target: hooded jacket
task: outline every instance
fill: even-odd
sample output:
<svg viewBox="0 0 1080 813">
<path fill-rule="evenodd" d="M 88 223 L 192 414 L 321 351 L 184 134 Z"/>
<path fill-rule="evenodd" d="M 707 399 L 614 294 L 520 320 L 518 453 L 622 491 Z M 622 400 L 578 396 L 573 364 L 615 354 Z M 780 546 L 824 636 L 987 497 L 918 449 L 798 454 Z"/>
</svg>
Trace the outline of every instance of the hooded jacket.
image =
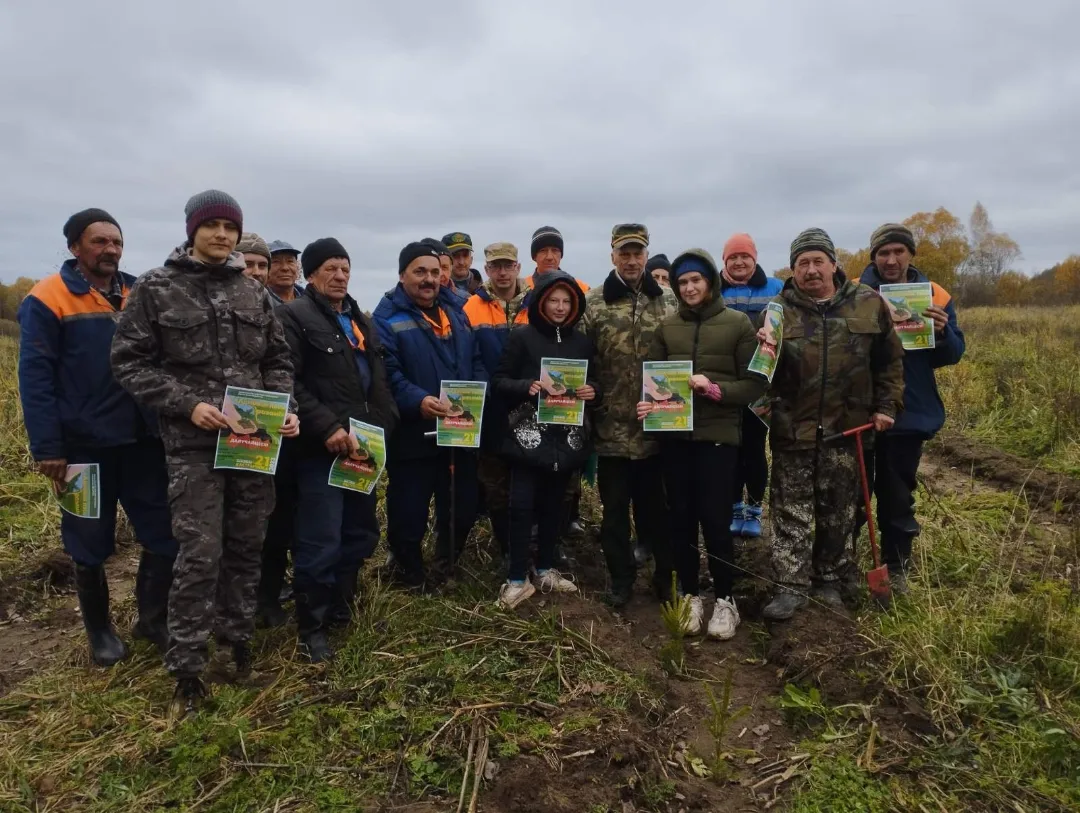
<svg viewBox="0 0 1080 813">
<path fill-rule="evenodd" d="M 20 304 L 17 317 L 20 327 L 18 376 L 20 397 L 32 456 L 37 461 L 68 458 L 75 449 L 124 445 L 158 433 L 157 417 L 150 410 L 143 410 L 112 376 L 110 352 L 119 312 L 79 271 L 75 260 L 67 260 L 58 273 L 39 281 Z M 136 278 L 119 272 L 124 307 Z"/>
<path fill-rule="evenodd" d="M 292 362 L 281 324 L 273 315 L 271 302 L 262 284 L 245 276 L 243 255 L 234 252 L 224 265 L 209 265 L 195 261 L 186 245 L 175 249 L 163 265 L 144 274 L 132 289 L 117 326 L 111 354 L 112 369 L 117 381 L 143 406 L 159 412 L 162 438 L 168 453 L 213 452 L 219 433 L 196 428 L 189 419 L 199 402 L 221 407 L 227 385 L 292 394 Z"/>
<path fill-rule="evenodd" d="M 948 319 L 944 333 L 936 337 L 934 349 L 905 352 L 903 359 L 904 381 L 904 410 L 888 434 L 910 434 L 925 440 L 934 436 L 945 423 L 945 410 L 936 382 L 935 369 L 956 364 L 961 360 L 966 349 L 965 338 L 958 325 L 957 316 L 952 298 L 944 288 L 932 282 L 914 266 L 910 266 L 906 278 L 907 283 L 931 283 L 934 304 L 945 309 Z M 871 263 L 863 272 L 861 283 L 876 290 L 884 283 L 875 264 Z"/>
<path fill-rule="evenodd" d="M 829 301 L 819 304 L 799 290 L 792 278 L 786 282 L 778 300 L 783 308 L 783 336 L 779 360 L 769 389 L 772 411 L 769 436 L 773 450 L 811 450 L 824 437 L 868 423 L 875 412 L 896 418 L 903 406 L 903 348 L 892 322 L 887 305 L 871 288 L 849 281 L 839 269 L 834 275 L 837 291 Z"/>
<path fill-rule="evenodd" d="M 502 412 L 497 417 L 500 429 L 505 433 L 510 412 L 524 402 L 537 403 L 537 396 L 528 395 L 531 385 L 540 378 L 541 360 L 546 358 L 584 359 L 589 361 L 585 382 L 596 389 L 596 397 L 585 405 L 588 410 L 600 405 L 602 394 L 596 377 L 593 344 L 577 327 L 587 307 L 585 295 L 572 277 L 562 272 L 552 272 L 544 275 L 531 294 L 528 307 L 528 324 L 512 330 L 492 383 Z M 545 425 L 540 445 L 532 451 L 531 461 L 539 467 L 555 470 L 567 467 L 567 462 L 560 459 L 560 450 L 565 444 L 555 442 L 557 434 L 563 441 L 572 427 L 557 425 Z M 572 311 L 563 325 L 555 326 L 542 313 L 542 304 L 555 286 L 565 287 L 572 292 Z M 577 453 L 585 460 L 591 452 L 587 438 L 585 447 Z"/>
<path fill-rule="evenodd" d="M 785 282 L 775 277 L 768 277 L 760 265 L 756 265 L 754 272 L 745 285 L 739 285 L 729 282 L 721 273 L 721 285 L 723 297 L 727 307 L 747 314 L 753 323 L 759 313 L 764 310 L 769 302 L 779 295 Z"/>
<path fill-rule="evenodd" d="M 754 327 L 746 315 L 726 306 L 723 297 L 719 295 L 720 275 L 712 256 L 704 249 L 689 249 L 672 262 L 672 280 L 679 306 L 677 313 L 666 318 L 654 335 L 649 357 L 653 361 L 693 361 L 693 374 L 701 374 L 719 386 L 721 395 L 719 402 L 697 393 L 693 394 L 694 429 L 688 433 L 664 433 L 664 438 L 682 438 L 736 446 L 741 443 L 741 422 L 747 406 L 763 394 L 766 382 L 746 371 L 757 345 Z M 710 286 L 710 299 L 696 307 L 688 306 L 679 295 L 676 277 L 681 264 L 692 257 L 700 260 L 705 267 Z"/>
<path fill-rule="evenodd" d="M 362 349 L 356 348 L 343 333 L 338 315 L 325 296 L 309 285 L 297 299 L 278 307 L 275 312 L 282 323 L 294 367 L 294 389 L 302 431 L 296 442 L 299 454 L 307 456 L 330 456 L 324 442 L 339 429 L 349 430 L 351 418 L 382 427 L 389 440 L 399 415 L 389 385 L 382 347 L 371 320 L 363 314 L 351 296 L 346 296 L 342 312 L 351 317 L 362 337 Z M 366 385 L 358 364 L 358 355 L 362 358 L 368 373 Z"/>
</svg>

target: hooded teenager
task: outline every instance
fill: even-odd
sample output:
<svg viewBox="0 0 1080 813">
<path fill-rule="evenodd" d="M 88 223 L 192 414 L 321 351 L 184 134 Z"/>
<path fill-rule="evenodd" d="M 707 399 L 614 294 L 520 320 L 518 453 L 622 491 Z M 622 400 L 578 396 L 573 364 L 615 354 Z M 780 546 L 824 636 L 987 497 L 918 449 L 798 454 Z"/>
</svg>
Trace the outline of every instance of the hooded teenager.
<svg viewBox="0 0 1080 813">
<path fill-rule="evenodd" d="M 765 384 L 746 371 L 756 348 L 755 330 L 746 315 L 725 306 L 718 269 L 709 253 L 701 249 L 689 249 L 674 260 L 671 271 L 672 287 L 679 301 L 679 310 L 660 325 L 653 338 L 649 356 L 651 361 L 692 361 L 693 431 L 663 434 L 659 440 L 675 565 L 682 594 L 690 596 L 691 610 L 685 633 L 699 634 L 705 612 L 699 592 L 699 526 L 705 540 L 716 599 L 708 630 L 709 637 L 725 640 L 734 637 L 740 617 L 732 595 L 735 575 L 730 503 L 715 496 L 730 493 L 737 463 L 745 407 L 761 396 Z M 652 410 L 652 402 L 640 401 L 636 409 L 640 421 Z"/>
<path fill-rule="evenodd" d="M 581 359 L 590 361 L 585 384 L 574 391 L 577 397 L 586 402 L 587 414 L 599 401 L 593 358 L 593 343 L 577 326 L 585 310 L 585 296 L 574 279 L 559 270 L 542 275 L 529 299 L 528 324 L 512 330 L 492 384 L 501 405 L 506 411 L 499 418 L 507 429 L 501 448 L 510 465 L 509 508 L 510 520 L 508 581 L 501 587 L 499 601 L 504 607 L 513 608 L 532 595 L 536 589 L 528 579 L 528 555 L 535 506 L 565 506 L 564 496 L 570 478 L 587 460 L 591 452 L 588 416 L 583 427 L 538 423 L 536 419 L 537 398 L 545 386 L 541 379 L 542 358 Z M 556 544 L 561 520 L 558 510 L 541 510 L 539 517 L 538 554 L 536 564 L 536 583 L 543 592 L 575 592 L 577 588 L 555 569 Z"/>
</svg>

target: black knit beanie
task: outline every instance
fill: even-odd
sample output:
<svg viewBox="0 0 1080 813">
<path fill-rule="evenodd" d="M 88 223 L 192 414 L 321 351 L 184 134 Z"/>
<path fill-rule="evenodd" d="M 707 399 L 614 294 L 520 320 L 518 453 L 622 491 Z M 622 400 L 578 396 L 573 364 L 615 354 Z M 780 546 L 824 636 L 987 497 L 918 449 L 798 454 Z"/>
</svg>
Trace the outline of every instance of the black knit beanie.
<svg viewBox="0 0 1080 813">
<path fill-rule="evenodd" d="M 211 189 L 192 196 L 187 203 L 184 210 L 186 221 L 187 238 L 191 240 L 200 226 L 207 221 L 218 218 L 226 219 L 236 224 L 239 231 L 243 233 L 243 215 L 239 203 L 231 196 L 224 192 Z"/>
<path fill-rule="evenodd" d="M 399 253 L 399 276 L 403 274 L 407 267 L 416 259 L 420 257 L 430 256 L 438 258 L 439 254 L 438 250 L 426 241 L 408 243 Z"/>
<path fill-rule="evenodd" d="M 552 247 L 557 248 L 562 254 L 564 251 L 564 240 L 559 230 L 551 226 L 542 226 L 536 230 L 532 236 L 531 247 L 531 257 L 534 259 L 542 248 Z"/>
<path fill-rule="evenodd" d="M 89 225 L 96 222 L 107 222 L 112 224 L 122 231 L 118 222 L 105 210 L 97 208 L 88 208 L 74 214 L 67 220 L 63 228 L 63 233 L 69 247 L 77 243 L 81 236 Z"/>
<path fill-rule="evenodd" d="M 450 257 L 452 256 L 447 245 L 443 242 L 431 237 L 421 239 L 420 243 L 434 249 L 437 255 Z"/>
<path fill-rule="evenodd" d="M 324 237 L 316 240 L 306 246 L 301 255 L 301 265 L 303 273 L 305 279 L 309 278 L 325 262 L 330 259 L 339 258 L 350 259 L 349 255 L 344 247 L 337 239 L 330 237 Z"/>
<path fill-rule="evenodd" d="M 672 268 L 671 262 L 667 258 L 666 254 L 661 253 L 650 257 L 647 262 L 645 271 L 651 273 L 654 269 L 661 268 L 668 270 L 670 272 Z"/>
</svg>

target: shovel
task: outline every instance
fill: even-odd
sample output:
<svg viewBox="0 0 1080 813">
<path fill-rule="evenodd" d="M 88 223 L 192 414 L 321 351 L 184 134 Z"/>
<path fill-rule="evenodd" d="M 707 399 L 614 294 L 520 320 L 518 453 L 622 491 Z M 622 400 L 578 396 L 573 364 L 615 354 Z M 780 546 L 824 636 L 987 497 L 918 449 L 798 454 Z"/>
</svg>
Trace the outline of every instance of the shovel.
<svg viewBox="0 0 1080 813">
<path fill-rule="evenodd" d="M 891 601 L 891 591 L 887 566 L 881 563 L 879 548 L 877 542 L 862 440 L 862 433 L 874 429 L 874 424 L 868 423 L 825 438 L 823 443 L 829 443 L 854 435 L 856 443 L 856 452 L 859 470 L 867 524 L 874 566 L 866 575 L 870 595 L 880 606 L 887 607 Z"/>
</svg>

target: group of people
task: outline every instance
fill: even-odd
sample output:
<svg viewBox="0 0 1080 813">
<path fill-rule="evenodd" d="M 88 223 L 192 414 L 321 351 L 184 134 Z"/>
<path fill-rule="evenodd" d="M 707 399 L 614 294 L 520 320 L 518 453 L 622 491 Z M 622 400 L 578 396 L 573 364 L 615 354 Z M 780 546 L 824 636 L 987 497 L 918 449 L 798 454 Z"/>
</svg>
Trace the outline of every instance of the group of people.
<svg viewBox="0 0 1080 813">
<path fill-rule="evenodd" d="M 917 246 L 908 228 L 886 223 L 871 236 L 872 261 L 858 282 L 838 267 L 833 242 L 821 229 L 807 229 L 792 242 L 788 282 L 765 276 L 751 236 L 737 233 L 726 242 L 719 266 L 703 248 L 649 258 L 650 231 L 641 223 L 616 224 L 611 233 L 612 271 L 593 289 L 562 270 L 564 238 L 554 226 L 536 229 L 529 248 L 536 272 L 523 278 L 516 246 L 499 241 L 484 248 L 485 281 L 473 266 L 473 240 L 463 231 L 408 243 L 399 254 L 398 281 L 368 317 L 349 294 L 350 254 L 334 237 L 315 240 L 302 250 L 245 231 L 241 206 L 226 193 L 208 189 L 185 205 L 185 240 L 161 266 L 135 278 L 119 270 L 124 238 L 118 221 L 100 208 L 77 212 L 63 226 L 72 259 L 33 289 L 21 305 L 20 389 L 31 453 L 42 473 L 62 485 L 70 464 L 98 463 L 102 512 L 97 520 L 62 514 L 61 541 L 74 562 L 79 602 L 94 662 L 108 667 L 127 655 L 112 623 L 104 564 L 114 549 L 117 502 L 124 508 L 143 550 L 134 591 L 139 615 L 132 634 L 157 646 L 177 684 L 173 701 L 181 712 L 201 702 L 211 637 L 231 651 L 238 675 L 251 671 L 250 641 L 257 622 L 284 624 L 281 596 L 290 554 L 300 648 L 313 663 L 332 658 L 329 630 L 348 623 L 355 608 L 358 574 L 379 543 L 376 497 L 328 484 L 332 461 L 356 448 L 350 418 L 381 427 L 387 439 L 386 535 L 390 575 L 404 589 L 424 591 L 449 577 L 483 506 L 507 567 L 498 602 L 514 609 L 536 592 L 576 592 L 558 544 L 575 515 L 583 471 L 593 457 L 603 511 L 599 537 L 610 578 L 609 603 L 618 610 L 628 604 L 641 562 L 632 543 L 631 515 L 639 544 L 652 553 L 654 592 L 668 598 L 673 587 L 691 600 L 687 634 L 699 634 L 706 622 L 699 578 L 699 531 L 705 542 L 715 600 L 706 633 L 723 641 L 737 632 L 734 536 L 760 536 L 770 436 L 773 462 L 770 495 L 775 594 L 763 612 L 771 620 L 789 619 L 812 596 L 839 607 L 856 578 L 847 543 L 858 531 L 858 471 L 852 442 L 823 442 L 833 434 L 872 421 L 877 434 L 872 464 L 883 545 L 895 589 L 903 590 L 917 525 L 913 496 L 921 446 L 945 420 L 932 370 L 959 361 L 965 345 L 949 295 L 935 284 L 931 318 L 937 338 L 935 350 L 904 354 L 887 305 L 874 289 L 885 282 L 926 281 L 912 263 Z M 221 408 L 227 385 L 290 394 L 276 474 L 214 468 L 217 434 L 229 426 Z M 643 361 L 692 361 L 693 430 L 647 433 L 643 424 L 653 406 L 642 394 Z M 432 437 L 437 419 L 450 414 L 440 386 L 446 380 L 488 382 L 478 451 L 440 447 Z M 544 358 L 587 360 L 586 380 L 572 394 L 585 404 L 581 427 L 537 421 Z M 782 351 L 771 383 L 747 369 L 762 336 L 759 315 L 770 301 L 784 308 Z M 435 498 L 435 547 L 429 563 L 421 550 Z M 754 402 L 771 407 L 770 430 L 749 407 Z"/>
</svg>

